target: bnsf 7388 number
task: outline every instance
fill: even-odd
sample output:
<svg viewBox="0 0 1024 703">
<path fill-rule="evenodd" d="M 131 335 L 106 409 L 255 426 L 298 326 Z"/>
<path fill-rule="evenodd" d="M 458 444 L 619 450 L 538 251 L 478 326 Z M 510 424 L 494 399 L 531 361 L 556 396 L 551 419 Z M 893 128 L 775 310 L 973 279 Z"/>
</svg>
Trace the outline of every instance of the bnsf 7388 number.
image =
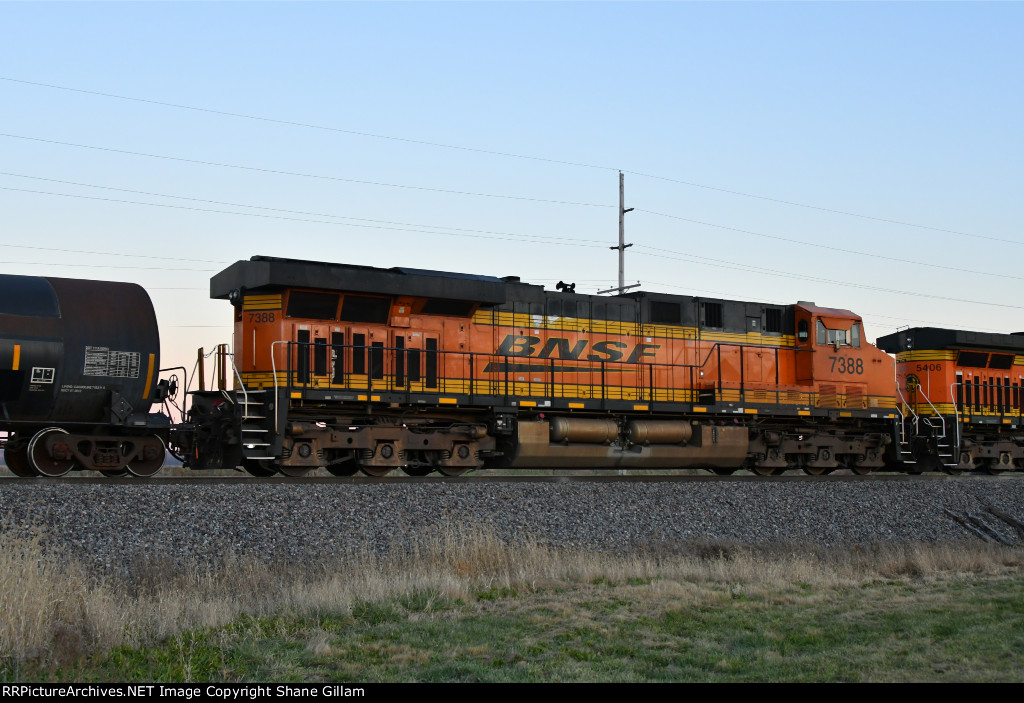
<svg viewBox="0 0 1024 703">
<path fill-rule="evenodd" d="M 274 322 L 275 318 L 275 312 L 249 312 L 249 323 L 261 323 Z"/>
<path fill-rule="evenodd" d="M 832 361 L 831 372 L 837 372 L 843 374 L 863 374 L 864 368 L 862 359 L 839 356 L 831 356 L 828 358 Z"/>
</svg>

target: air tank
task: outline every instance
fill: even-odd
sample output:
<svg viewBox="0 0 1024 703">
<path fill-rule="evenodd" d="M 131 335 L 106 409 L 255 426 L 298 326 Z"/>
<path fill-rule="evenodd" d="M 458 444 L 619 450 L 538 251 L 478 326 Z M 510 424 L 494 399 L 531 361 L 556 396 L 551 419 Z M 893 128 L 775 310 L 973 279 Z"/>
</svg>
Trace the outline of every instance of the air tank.
<svg viewBox="0 0 1024 703">
<path fill-rule="evenodd" d="M 0 275 L 0 428 L 16 430 L 19 425 L 92 423 L 119 425 L 143 424 L 155 393 L 159 363 L 159 333 L 153 305 L 146 291 L 136 284 L 59 278 Z"/>
</svg>

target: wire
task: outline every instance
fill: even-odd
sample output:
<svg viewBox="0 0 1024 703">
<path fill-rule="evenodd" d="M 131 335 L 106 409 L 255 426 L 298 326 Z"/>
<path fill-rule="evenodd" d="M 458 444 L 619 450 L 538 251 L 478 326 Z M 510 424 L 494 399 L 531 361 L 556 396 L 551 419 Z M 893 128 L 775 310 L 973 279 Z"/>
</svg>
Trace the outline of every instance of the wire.
<svg viewBox="0 0 1024 703">
<path fill-rule="evenodd" d="M 1024 277 L 997 273 L 989 271 L 981 271 L 930 263 L 853 250 L 817 243 L 804 241 L 722 225 L 637 208 L 636 211 L 661 217 L 684 221 L 701 225 L 799 245 L 803 247 L 812 247 L 837 252 L 862 256 L 906 264 L 959 272 L 990 276 L 1015 280 L 1024 280 Z M 640 248 L 651 248 L 644 245 L 636 245 Z M 1024 244 L 1024 242 L 1012 242 L 1018 244 Z"/>
<path fill-rule="evenodd" d="M 74 143 L 4 133 L 0 133 L 0 137 L 4 137 L 57 145 L 180 162 L 265 173 L 340 182 L 459 195 L 534 202 L 563 205 L 604 208 L 617 207 L 612 205 L 547 199 L 522 196 L 461 191 L 402 184 L 398 184 L 288 171 L 193 159 Z"/>
<path fill-rule="evenodd" d="M 1024 309 L 1024 306 L 989 302 L 934 295 L 915 291 L 906 291 L 875 286 L 862 283 L 847 282 L 763 268 L 692 255 L 685 255 L 686 258 L 677 256 L 666 256 L 666 253 L 678 254 L 667 250 L 657 250 L 659 254 L 649 254 L 645 252 L 636 252 L 643 256 L 658 256 L 659 258 L 697 263 L 704 265 L 743 271 L 749 273 L 829 284 L 911 297 L 919 297 L 952 302 L 956 302 L 1012 309 Z M 695 258 L 702 261 L 693 261 Z"/>
<path fill-rule="evenodd" d="M 635 170 L 619 169 L 614 167 L 494 150 L 485 149 L 344 129 L 289 120 L 278 119 L 148 99 L 0 76 L 0 80 L 33 86 L 192 111 L 264 122 L 351 135 L 489 155 L 543 162 L 598 170 L 619 171 L 635 176 L 719 192 L 737 196 L 857 218 L 967 237 L 1014 244 L 1022 244 L 1018 241 L 874 216 L 843 210 L 802 203 L 795 201 L 754 194 Z M 489 196 L 494 197 L 512 197 L 508 196 Z"/>
<path fill-rule="evenodd" d="M 213 204 L 295 214 L 334 218 L 354 221 L 427 228 L 434 230 L 444 229 L 453 231 L 527 238 L 542 240 L 558 240 L 598 244 L 605 245 L 604 240 L 586 240 L 574 238 L 526 234 L 431 225 L 364 218 L 323 213 L 279 208 L 221 201 L 146 191 L 136 190 L 42 177 L 0 171 L 0 175 L 92 188 L 159 197 L 170 198 Z"/>
<path fill-rule="evenodd" d="M 300 122 L 245 114 L 127 96 L 17 79 L 0 76 L 0 80 L 85 94 L 193 111 L 265 122 L 352 135 L 455 150 L 565 165 L 600 170 L 618 170 L 612 167 L 492 150 L 384 135 Z"/>
<path fill-rule="evenodd" d="M 603 248 L 604 244 L 589 244 L 576 241 L 559 241 L 555 238 L 548 238 L 543 241 L 536 239 L 526 239 L 529 235 L 491 236 L 487 235 L 380 226 L 342 222 L 333 222 L 315 219 L 211 209 L 162 203 L 151 203 L 111 198 L 25 189 L 0 186 L 0 190 L 4 190 L 54 196 L 115 203 L 147 206 L 199 212 L 203 212 L 269 219 L 292 221 L 348 227 L 360 227 L 366 229 L 377 229 L 391 231 L 405 231 L 420 234 L 430 234 L 434 235 L 532 243 L 543 243 L 551 245 L 574 246 L 593 248 Z"/>
</svg>

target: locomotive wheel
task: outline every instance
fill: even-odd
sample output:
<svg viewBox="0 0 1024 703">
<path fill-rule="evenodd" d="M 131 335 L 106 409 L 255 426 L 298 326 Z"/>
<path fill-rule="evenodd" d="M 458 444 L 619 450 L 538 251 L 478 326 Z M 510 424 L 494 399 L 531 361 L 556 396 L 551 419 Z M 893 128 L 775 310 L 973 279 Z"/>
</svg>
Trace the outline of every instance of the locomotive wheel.
<svg viewBox="0 0 1024 703">
<path fill-rule="evenodd" d="M 297 467 L 278 465 L 277 468 L 278 472 L 287 477 L 298 478 L 304 477 L 313 470 L 312 467 Z"/>
<path fill-rule="evenodd" d="M 785 470 L 784 468 L 780 467 L 760 466 L 755 464 L 749 468 L 755 474 L 761 476 L 768 476 L 781 475 Z"/>
<path fill-rule="evenodd" d="M 403 468 L 403 472 L 410 476 L 419 477 L 423 477 L 428 475 L 434 471 L 434 468 L 430 466 L 408 466 Z"/>
<path fill-rule="evenodd" d="M 827 475 L 835 471 L 835 467 L 815 467 L 804 465 L 802 469 L 805 474 L 817 476 Z"/>
<path fill-rule="evenodd" d="M 69 472 L 74 466 L 74 459 L 57 460 L 50 456 L 46 446 L 45 440 L 48 435 L 59 434 L 68 434 L 64 429 L 54 427 L 43 429 L 36 433 L 30 441 L 27 448 L 28 461 L 31 465 L 40 475 L 48 477 L 60 477 Z"/>
<path fill-rule="evenodd" d="M 360 466 L 358 469 L 368 476 L 377 477 L 383 477 L 389 474 L 395 467 L 383 466 Z"/>
<path fill-rule="evenodd" d="M 264 466 L 264 461 L 252 459 L 243 459 L 242 464 L 244 470 L 252 476 L 257 477 L 267 477 L 275 475 L 278 470 L 272 466 Z"/>
<path fill-rule="evenodd" d="M 9 443 L 4 450 L 4 458 L 8 468 L 11 472 L 17 476 L 26 478 L 35 477 L 40 475 L 31 465 L 28 458 L 27 448 L 23 446 L 12 447 Z"/>
<path fill-rule="evenodd" d="M 711 471 L 715 474 L 721 476 L 725 476 L 732 475 L 737 469 L 730 467 L 711 467 Z"/>
<path fill-rule="evenodd" d="M 867 475 L 871 473 L 874 467 L 866 466 L 853 465 L 850 470 L 857 475 Z"/>
<path fill-rule="evenodd" d="M 161 438 L 155 435 L 146 438 L 143 450 L 144 458 L 131 461 L 125 468 L 127 472 L 137 477 L 148 477 L 154 475 L 163 467 L 166 457 L 166 446 Z"/>
<path fill-rule="evenodd" d="M 440 466 L 437 469 L 442 475 L 452 477 L 459 476 L 467 472 L 472 467 L 462 467 Z"/>
<path fill-rule="evenodd" d="M 999 475 L 1006 469 L 999 463 L 998 459 L 993 458 L 991 459 L 985 459 L 984 471 L 990 475 Z"/>
</svg>

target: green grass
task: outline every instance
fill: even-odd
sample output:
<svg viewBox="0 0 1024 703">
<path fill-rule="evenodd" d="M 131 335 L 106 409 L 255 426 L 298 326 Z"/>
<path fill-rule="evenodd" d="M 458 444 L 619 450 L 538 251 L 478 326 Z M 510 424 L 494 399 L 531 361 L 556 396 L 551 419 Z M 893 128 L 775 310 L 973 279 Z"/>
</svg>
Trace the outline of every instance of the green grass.
<svg viewBox="0 0 1024 703">
<path fill-rule="evenodd" d="M 171 564 L 157 555 L 128 578 L 96 575 L 46 546 L 45 529 L 28 538 L 22 530 L 0 530 L 0 681 L 111 682 L 409 682 L 432 681 L 600 682 L 607 681 L 1024 681 L 1024 550 L 976 543 L 878 546 L 841 549 L 794 545 L 761 545 L 654 544 L 648 551 L 619 555 L 556 549 L 527 539 L 509 545 L 479 527 L 461 527 L 439 535 L 437 541 L 387 559 L 369 554 L 346 557 L 345 563 L 296 566 L 229 559 L 215 568 Z"/>
<path fill-rule="evenodd" d="M 936 579 L 914 583 L 881 580 L 858 587 L 820 588 L 799 582 L 769 590 L 733 584 L 706 586 L 684 583 L 666 591 L 655 584 L 610 583 L 578 584 L 569 589 L 541 589 L 524 596 L 483 591 L 475 602 L 463 602 L 420 591 L 382 603 L 357 603 L 347 611 L 310 616 L 242 617 L 223 627 L 186 631 L 152 647 L 125 648 L 50 674 L 56 680 L 95 681 L 396 682 L 819 681 L 1024 681 L 1024 577 L 1011 576 Z"/>
</svg>

